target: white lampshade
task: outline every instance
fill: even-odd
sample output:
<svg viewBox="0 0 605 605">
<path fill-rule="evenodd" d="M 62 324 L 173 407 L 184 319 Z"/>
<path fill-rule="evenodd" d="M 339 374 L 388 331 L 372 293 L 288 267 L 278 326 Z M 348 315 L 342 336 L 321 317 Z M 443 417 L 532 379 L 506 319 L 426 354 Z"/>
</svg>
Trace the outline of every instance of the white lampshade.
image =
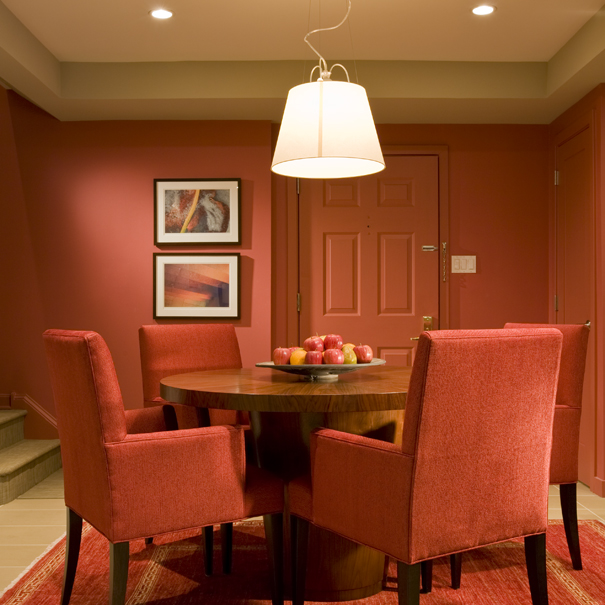
<svg viewBox="0 0 605 605">
<path fill-rule="evenodd" d="M 342 178 L 362 176 L 375 173 L 384 169 L 385 165 L 365 88 L 349 82 L 326 80 L 299 85 L 289 91 L 272 165 L 272 171 L 283 176 L 306 178 Z"/>
</svg>

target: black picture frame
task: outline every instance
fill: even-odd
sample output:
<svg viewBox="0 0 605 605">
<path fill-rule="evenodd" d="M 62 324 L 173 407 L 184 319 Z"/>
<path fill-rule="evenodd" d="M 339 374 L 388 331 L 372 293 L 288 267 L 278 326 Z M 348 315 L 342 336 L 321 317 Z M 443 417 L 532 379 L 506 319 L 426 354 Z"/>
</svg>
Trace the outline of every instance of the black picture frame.
<svg viewBox="0 0 605 605">
<path fill-rule="evenodd" d="M 153 253 L 153 319 L 171 318 L 190 319 L 211 319 L 215 320 L 224 318 L 239 319 L 241 294 L 240 253 Z"/>
<path fill-rule="evenodd" d="M 154 242 L 155 246 L 166 245 L 195 245 L 199 244 L 222 245 L 241 245 L 241 179 L 237 178 L 207 179 L 198 177 L 197 179 L 154 179 Z"/>
</svg>

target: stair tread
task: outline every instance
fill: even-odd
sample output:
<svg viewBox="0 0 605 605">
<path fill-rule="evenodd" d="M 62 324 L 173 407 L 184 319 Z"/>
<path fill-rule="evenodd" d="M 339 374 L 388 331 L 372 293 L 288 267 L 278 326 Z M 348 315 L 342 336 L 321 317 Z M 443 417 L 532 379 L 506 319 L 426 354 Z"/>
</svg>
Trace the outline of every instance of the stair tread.
<svg viewBox="0 0 605 605">
<path fill-rule="evenodd" d="M 58 439 L 44 440 L 31 439 L 33 440 L 22 440 L 5 448 L 0 451 L 0 476 L 8 475 L 16 471 L 21 467 L 33 461 L 37 458 L 55 449 L 59 448 L 60 441 Z"/>
<path fill-rule="evenodd" d="M 27 410 L 16 409 L 14 410 L 0 410 L 0 426 L 7 423 L 11 422 L 19 418 L 27 415 Z"/>
</svg>

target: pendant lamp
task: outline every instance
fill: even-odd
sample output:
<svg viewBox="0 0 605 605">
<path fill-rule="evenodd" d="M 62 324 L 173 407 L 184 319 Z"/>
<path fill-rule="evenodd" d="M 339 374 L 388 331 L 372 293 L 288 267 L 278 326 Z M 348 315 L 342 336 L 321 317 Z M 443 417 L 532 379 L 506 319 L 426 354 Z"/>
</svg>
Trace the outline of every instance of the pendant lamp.
<svg viewBox="0 0 605 605">
<path fill-rule="evenodd" d="M 313 33 L 337 29 L 347 20 L 351 7 L 351 0 L 348 0 L 348 10 L 343 20 L 337 26 L 310 31 L 303 39 L 319 57 L 319 64 L 312 69 L 310 82 L 296 86 L 289 91 L 271 168 L 274 173 L 290 177 L 327 179 L 355 177 L 376 173 L 384 169 L 385 165 L 366 92 L 364 87 L 351 83 L 345 67 L 336 63 L 329 71 L 326 61 L 307 39 Z M 347 82 L 331 80 L 331 71 L 336 67 L 341 67 L 347 75 Z M 320 75 L 316 82 L 311 81 L 317 68 Z"/>
</svg>

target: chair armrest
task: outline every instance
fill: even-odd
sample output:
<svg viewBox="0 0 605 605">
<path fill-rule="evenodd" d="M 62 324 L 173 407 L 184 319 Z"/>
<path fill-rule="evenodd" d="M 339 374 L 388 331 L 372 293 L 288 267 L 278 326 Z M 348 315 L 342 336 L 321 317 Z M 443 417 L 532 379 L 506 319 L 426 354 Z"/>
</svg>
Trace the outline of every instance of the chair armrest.
<svg viewBox="0 0 605 605">
<path fill-rule="evenodd" d="M 410 492 L 414 458 L 402 452 L 400 446 L 360 436 L 327 429 L 321 429 L 311 434 L 313 509 L 313 523 L 402 559 L 401 547 L 408 544 L 408 536 L 410 505 Z"/>
<path fill-rule="evenodd" d="M 123 441 L 105 444 L 105 448 L 112 504 L 112 536 L 108 536 L 109 540 L 119 541 L 240 519 L 244 516 L 245 460 L 243 428 L 220 426 L 173 431 L 127 435 Z"/>
<path fill-rule="evenodd" d="M 174 416 L 174 409 L 169 405 L 157 405 L 159 406 L 137 409 L 125 410 L 125 415 L 127 434 L 147 433 L 158 432 L 176 429 L 176 421 L 171 421 Z"/>
</svg>

